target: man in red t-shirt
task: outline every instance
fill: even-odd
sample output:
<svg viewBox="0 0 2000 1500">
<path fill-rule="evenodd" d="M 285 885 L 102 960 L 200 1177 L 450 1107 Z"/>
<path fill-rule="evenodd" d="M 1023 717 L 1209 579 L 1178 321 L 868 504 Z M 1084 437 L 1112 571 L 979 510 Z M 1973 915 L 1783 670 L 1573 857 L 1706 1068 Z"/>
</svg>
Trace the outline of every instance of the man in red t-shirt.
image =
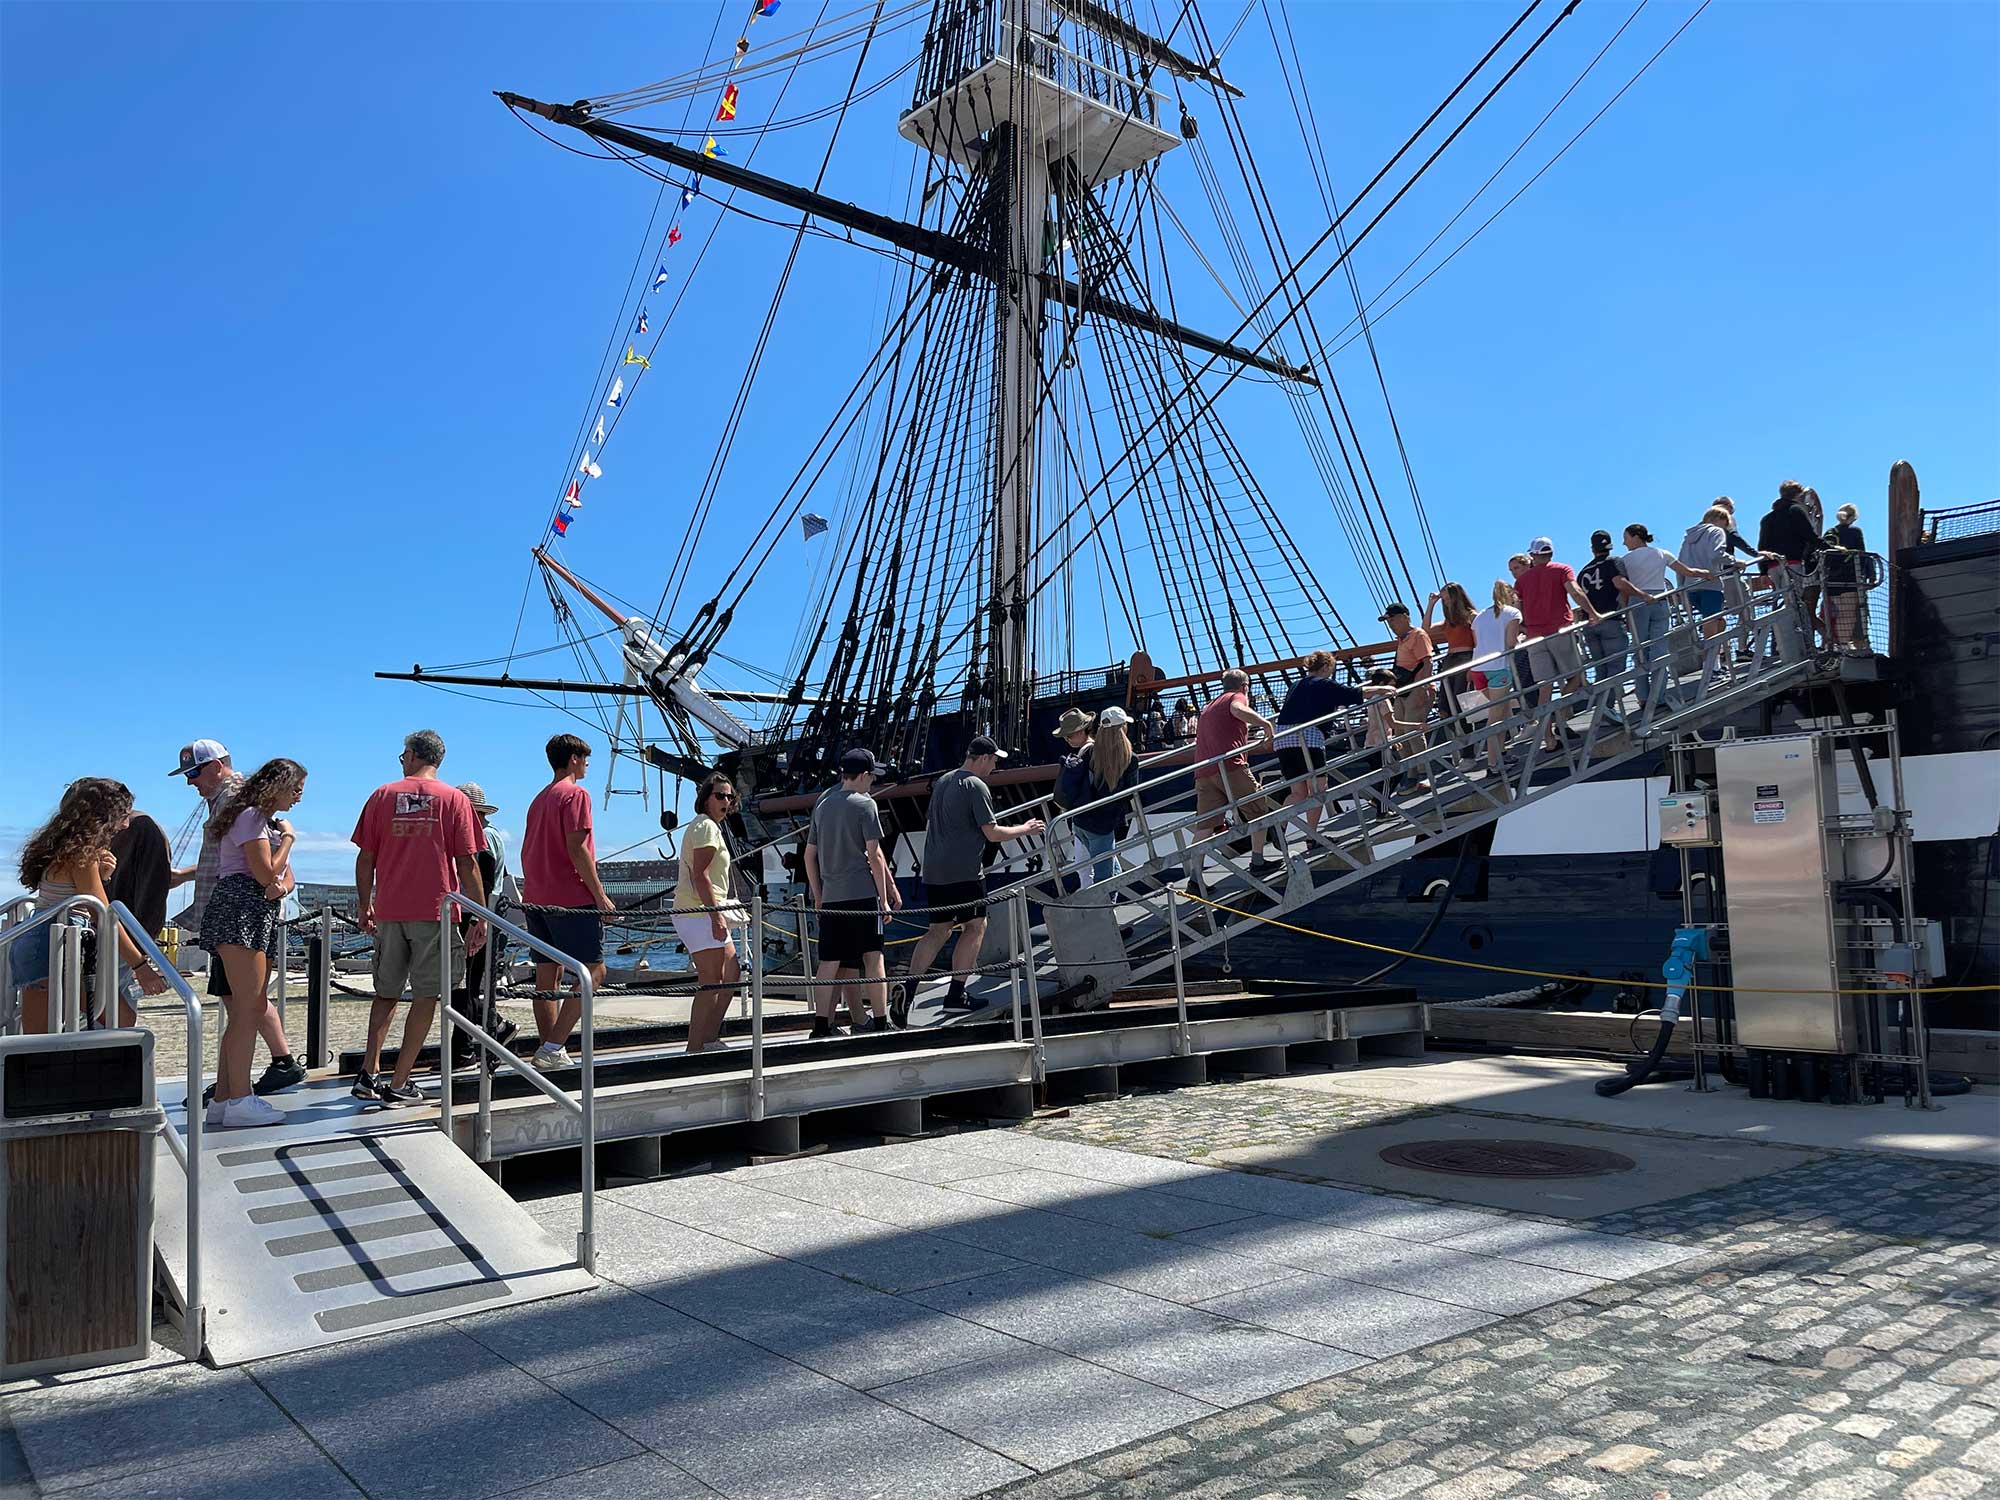
<svg viewBox="0 0 2000 1500">
<path fill-rule="evenodd" d="M 351 1091 L 355 1097 L 395 1105 L 416 1104 L 422 1097 L 409 1078 L 427 1036 L 441 989 L 442 965 L 440 907 L 447 892 L 458 891 L 477 903 L 486 899 L 476 855 L 486 847 L 478 819 L 465 795 L 437 778 L 446 747 L 434 730 L 420 730 L 406 737 L 401 757 L 403 776 L 377 789 L 367 800 L 350 839 L 357 847 L 355 880 L 361 927 L 375 934 L 374 990 L 364 1059 Z M 392 1079 L 380 1078 L 380 1052 L 406 984 L 414 991 Z M 483 922 L 471 925 L 461 943 L 454 923 L 449 959 L 452 986 L 463 984 L 465 949 L 477 950 L 487 937 Z"/>
<path fill-rule="evenodd" d="M 1276 736 L 1272 723 L 1249 706 L 1247 673 L 1231 668 L 1222 676 L 1222 693 L 1199 713 L 1194 744 L 1198 761 L 1195 777 L 1198 834 L 1218 833 L 1228 822 L 1227 809 L 1233 800 L 1240 818 L 1247 822 L 1277 805 L 1261 791 L 1249 763 L 1250 729 L 1255 725 L 1262 745 Z M 1253 862 L 1264 862 L 1265 827 L 1250 828 Z M 1268 862 L 1283 864 L 1282 835 L 1278 836 L 1279 852 Z"/>
<path fill-rule="evenodd" d="M 1580 692 L 1584 685 L 1582 653 L 1575 633 L 1566 633 L 1573 622 L 1572 600 L 1593 624 L 1601 619 L 1568 565 L 1554 561 L 1552 540 L 1538 536 L 1529 545 L 1526 568 L 1514 566 L 1515 586 L 1522 617 L 1522 634 L 1536 682 L 1537 704 L 1548 704 L 1558 678 L 1562 680 L 1564 692 Z M 1550 716 L 1543 748 L 1555 750 L 1556 717 Z"/>
<path fill-rule="evenodd" d="M 523 897 L 529 934 L 589 966 L 594 987 L 603 983 L 602 913 L 616 910 L 600 881 L 595 865 L 591 797 L 581 781 L 588 772 L 591 748 L 576 735 L 564 733 L 550 738 L 544 749 L 555 779 L 534 798 L 527 812 L 522 842 Z M 582 1014 L 580 997 L 562 998 L 562 967 L 537 953 L 534 1010 L 541 1043 L 530 1062 L 543 1072 L 574 1065 L 566 1045 Z"/>
</svg>

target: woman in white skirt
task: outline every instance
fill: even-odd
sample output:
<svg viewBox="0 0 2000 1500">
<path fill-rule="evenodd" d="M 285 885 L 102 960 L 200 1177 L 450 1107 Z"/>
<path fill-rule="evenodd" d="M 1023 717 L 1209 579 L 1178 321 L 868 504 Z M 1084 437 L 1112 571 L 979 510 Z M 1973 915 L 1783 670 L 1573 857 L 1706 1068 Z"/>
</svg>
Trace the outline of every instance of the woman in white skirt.
<svg viewBox="0 0 2000 1500">
<path fill-rule="evenodd" d="M 737 807 L 738 795 L 728 775 L 712 772 L 697 788 L 694 815 L 684 834 L 679 853 L 679 870 L 674 899 L 673 927 L 694 964 L 700 985 L 692 1005 L 687 1051 L 694 1054 L 719 1045 L 723 1019 L 740 982 L 740 965 L 736 943 L 737 932 L 747 924 L 747 912 L 730 896 L 730 853 L 721 821 Z"/>
</svg>

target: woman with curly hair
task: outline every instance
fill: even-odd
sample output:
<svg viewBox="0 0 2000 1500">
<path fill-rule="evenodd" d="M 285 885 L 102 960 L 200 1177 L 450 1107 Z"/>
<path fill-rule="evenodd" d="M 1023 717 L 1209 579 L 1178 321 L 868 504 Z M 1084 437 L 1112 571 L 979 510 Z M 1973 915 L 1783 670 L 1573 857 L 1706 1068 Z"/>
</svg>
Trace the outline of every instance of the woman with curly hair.
<svg viewBox="0 0 2000 1500">
<path fill-rule="evenodd" d="M 133 795 L 122 782 L 89 776 L 69 785 L 54 816 L 29 839 L 20 856 L 19 877 L 23 886 L 34 889 L 38 906 L 45 909 L 72 895 L 83 894 L 106 900 L 105 881 L 116 867 L 108 846 L 133 817 Z M 13 944 L 11 967 L 13 982 L 20 987 L 23 1029 L 31 1034 L 49 1031 L 47 980 L 50 967 L 51 928 Z M 131 971 L 145 995 L 163 994 L 167 983 L 121 927 L 116 929 L 121 963 Z M 120 1024 L 131 1026 L 135 1019 L 129 1006 L 121 1006 Z"/>
<path fill-rule="evenodd" d="M 718 771 L 707 776 L 697 789 L 693 815 L 680 847 L 673 925 L 696 970 L 701 985 L 692 1004 L 686 1051 L 692 1054 L 721 1046 L 720 1036 L 727 1009 L 741 979 L 738 949 L 749 915 L 731 893 L 732 855 L 723 821 L 737 809 L 739 797 L 732 779 Z"/>
<path fill-rule="evenodd" d="M 229 1128 L 274 1124 L 284 1113 L 253 1093 L 250 1071 L 272 966 L 279 956 L 281 903 L 295 882 L 288 862 L 297 836 L 280 814 L 297 805 L 308 773 L 298 762 L 280 758 L 265 763 L 225 798 L 206 828 L 220 840 L 218 880 L 202 919 L 201 945 L 225 966 L 230 992 L 225 999 L 226 1024 L 220 1046 L 216 1087 L 205 1118 L 208 1125 Z"/>
</svg>

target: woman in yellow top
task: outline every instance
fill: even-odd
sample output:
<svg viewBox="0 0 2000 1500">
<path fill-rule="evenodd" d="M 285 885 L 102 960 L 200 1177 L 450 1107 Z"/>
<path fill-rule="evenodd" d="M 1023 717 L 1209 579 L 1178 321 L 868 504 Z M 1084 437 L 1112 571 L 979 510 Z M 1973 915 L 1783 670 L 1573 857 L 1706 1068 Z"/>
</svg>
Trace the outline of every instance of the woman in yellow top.
<svg viewBox="0 0 2000 1500">
<path fill-rule="evenodd" d="M 674 901 L 674 928 L 695 966 L 700 983 L 692 1007 L 686 1052 L 697 1053 L 719 1045 L 723 1018 L 740 982 L 740 965 L 733 931 L 747 924 L 747 913 L 730 897 L 730 855 L 720 821 L 736 807 L 739 798 L 729 777 L 715 772 L 704 779 L 696 792 L 695 813 L 683 836 Z"/>
</svg>

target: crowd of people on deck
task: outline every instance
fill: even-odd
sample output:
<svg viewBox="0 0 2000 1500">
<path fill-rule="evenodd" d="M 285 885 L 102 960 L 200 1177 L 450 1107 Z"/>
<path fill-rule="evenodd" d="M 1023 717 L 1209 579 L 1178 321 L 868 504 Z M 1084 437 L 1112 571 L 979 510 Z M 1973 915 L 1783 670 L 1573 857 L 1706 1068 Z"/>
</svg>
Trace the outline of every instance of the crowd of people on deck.
<svg viewBox="0 0 2000 1500">
<path fill-rule="evenodd" d="M 1294 816 L 1311 833 L 1323 818 L 1338 714 L 1359 709 L 1358 754 L 1343 764 L 1359 798 L 1385 809 L 1392 795 L 1430 791 L 1428 779 L 1396 769 L 1440 732 L 1459 745 L 1458 766 L 1485 769 L 1500 768 L 1505 724 L 1518 710 L 1622 678 L 1633 661 L 1664 702 L 1679 689 L 1669 647 L 1671 580 L 1687 584 L 1686 615 L 1699 620 L 1704 685 L 1727 680 L 1732 615 L 1739 654 L 1748 647 L 1750 589 L 1796 583 L 1820 647 L 1866 648 L 1866 545 L 1851 505 L 1824 527 L 1816 493 L 1787 480 L 1750 543 L 1737 531 L 1733 502 L 1719 497 L 1668 551 L 1643 523 L 1591 534 L 1591 561 L 1573 570 L 1544 535 L 1510 558 L 1481 604 L 1457 581 L 1430 594 L 1419 620 L 1399 601 L 1381 611 L 1394 654 L 1358 683 L 1337 682 L 1335 654 L 1313 651 L 1271 718 L 1252 704 L 1249 672 L 1231 667 L 1206 706 L 1153 694 L 1138 721 L 1121 706 L 1063 712 L 1053 731 L 1064 747 L 1050 801 L 1075 849 L 1078 886 L 1114 880 L 1117 847 L 1140 800 L 1141 752 L 1174 751 L 1194 762 L 1194 832 L 1205 837 L 1239 818 L 1249 830 L 1249 868 L 1275 875 L 1285 862 L 1285 822 L 1250 765 L 1252 752 L 1275 750 Z M 532 938 L 579 961 L 602 984 L 604 915 L 617 910 L 596 870 L 588 743 L 565 732 L 544 746 L 551 777 L 526 812 L 517 888 L 483 788 L 441 780 L 445 743 L 434 730 L 405 737 L 396 776 L 368 796 L 354 825 L 356 925 L 373 936 L 372 995 L 364 1055 L 350 1087 L 356 1099 L 393 1108 L 422 1100 L 411 1074 L 442 998 L 505 1046 L 517 1028 L 483 1000 L 491 934 L 478 911 L 462 907 L 448 940 L 439 916 L 445 897 L 517 906 Z M 43 909 L 78 895 L 126 905 L 147 933 L 163 929 L 170 889 L 191 883 L 192 902 L 174 923 L 209 955 L 207 987 L 226 1012 L 215 1082 L 205 1099 L 205 1123 L 222 1128 L 268 1125 L 283 1117 L 265 1098 L 306 1079 L 267 991 L 282 952 L 297 835 L 287 816 L 306 794 L 307 768 L 282 756 L 242 775 L 218 740 L 183 745 L 175 772 L 205 803 L 197 862 L 174 868 L 164 833 L 117 780 L 80 778 L 21 850 L 19 878 Z M 988 924 L 985 873 L 1001 845 L 1045 832 L 1043 817 L 1001 822 L 991 783 L 1008 751 L 977 733 L 958 767 L 931 781 L 922 864 L 923 931 L 893 984 L 885 962 L 885 921 L 904 911 L 873 790 L 887 770 L 868 748 L 848 748 L 808 824 L 802 866 L 817 924 L 813 1038 L 833 1037 L 842 1001 L 856 1032 L 907 1026 L 918 986 L 951 944 L 943 1011 L 970 1011 Z M 687 1045 L 691 1053 L 719 1046 L 727 1006 L 740 990 L 749 916 L 729 825 L 740 795 L 719 772 L 700 781 L 681 841 L 671 921 L 697 975 Z M 582 1002 L 557 963 L 536 954 L 532 1066 L 546 1074 L 568 1068 Z M 21 1030 L 50 1030 L 50 942 L 16 942 L 10 956 Z M 122 924 L 115 927 L 119 1025 L 170 982 Z M 91 995 L 101 935 L 85 930 L 83 993 Z M 393 1066 L 381 1062 L 398 1006 L 408 1005 Z M 1629 711 L 1620 687 L 1599 708 L 1614 725 Z M 1555 750 L 1560 714 L 1547 713 L 1540 745 Z M 259 1040 L 270 1060 L 252 1079 Z"/>
</svg>

